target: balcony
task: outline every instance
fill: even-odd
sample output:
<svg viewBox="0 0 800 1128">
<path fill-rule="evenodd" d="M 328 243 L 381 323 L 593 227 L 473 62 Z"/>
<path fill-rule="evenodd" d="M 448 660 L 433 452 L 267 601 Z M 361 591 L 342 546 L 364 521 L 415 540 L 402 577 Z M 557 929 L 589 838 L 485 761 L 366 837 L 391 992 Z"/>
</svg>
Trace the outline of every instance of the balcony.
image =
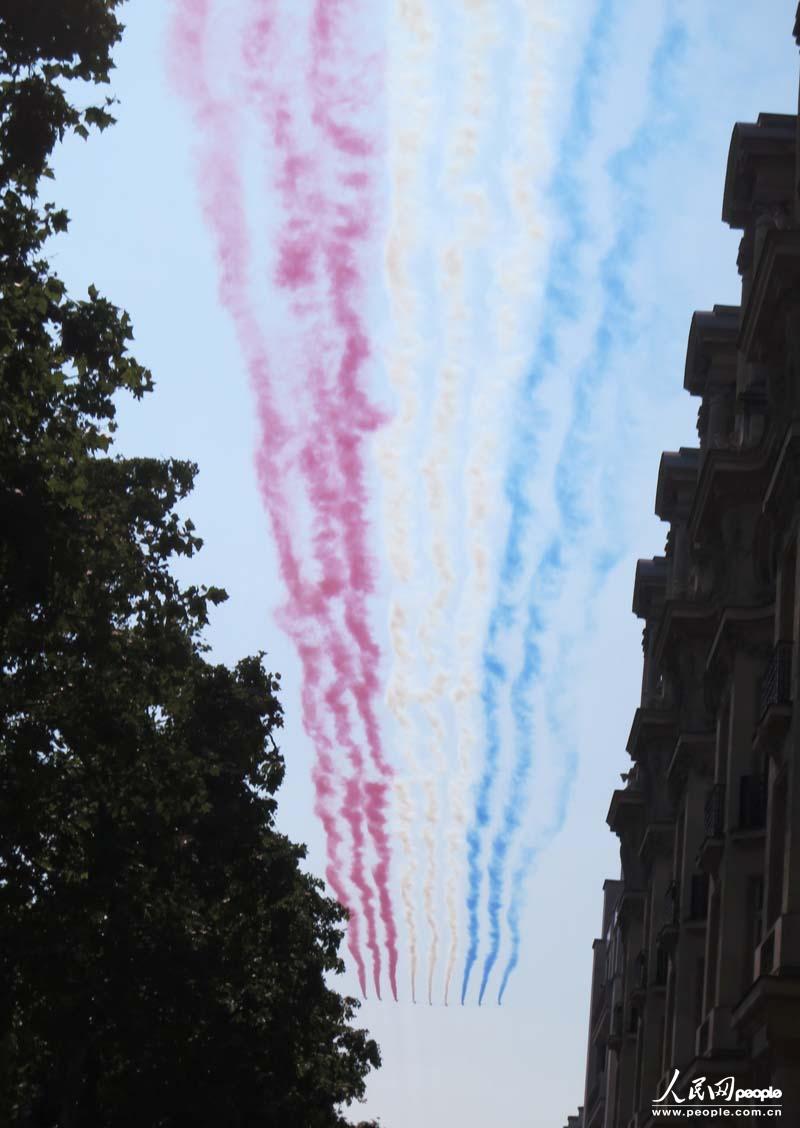
<svg viewBox="0 0 800 1128">
<path fill-rule="evenodd" d="M 765 776 L 759 775 L 743 775 L 740 779 L 739 806 L 739 830 L 763 830 L 766 824 L 767 790 Z"/>
<path fill-rule="evenodd" d="M 764 674 L 761 685 L 759 721 L 763 720 L 767 712 L 772 706 L 789 704 L 791 697 L 791 680 L 793 643 L 782 641 L 777 643 Z"/>
<path fill-rule="evenodd" d="M 782 976 L 794 976 L 800 964 L 800 914 L 789 914 L 783 913 L 775 919 L 766 935 L 756 950 L 755 965 L 755 977 L 772 974 Z"/>
<path fill-rule="evenodd" d="M 777 643 L 762 679 L 759 706 L 759 719 L 754 738 L 754 751 L 759 756 L 769 755 L 775 757 L 778 762 L 782 759 L 784 742 L 791 723 L 792 711 L 792 674 L 794 643 L 783 641 Z"/>
</svg>

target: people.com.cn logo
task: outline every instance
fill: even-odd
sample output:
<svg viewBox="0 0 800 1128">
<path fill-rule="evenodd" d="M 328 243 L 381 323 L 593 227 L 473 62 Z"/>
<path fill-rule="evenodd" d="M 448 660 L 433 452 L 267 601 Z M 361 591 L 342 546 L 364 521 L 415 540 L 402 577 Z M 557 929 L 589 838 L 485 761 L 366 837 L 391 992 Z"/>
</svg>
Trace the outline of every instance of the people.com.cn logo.
<svg viewBox="0 0 800 1128">
<path fill-rule="evenodd" d="M 732 1075 L 712 1082 L 704 1076 L 693 1079 L 682 1092 L 679 1087 L 680 1070 L 676 1068 L 672 1077 L 663 1094 L 651 1102 L 654 1116 L 718 1118 L 732 1116 L 780 1116 L 782 1091 L 771 1086 L 767 1088 L 737 1087 L 736 1080 Z"/>
</svg>

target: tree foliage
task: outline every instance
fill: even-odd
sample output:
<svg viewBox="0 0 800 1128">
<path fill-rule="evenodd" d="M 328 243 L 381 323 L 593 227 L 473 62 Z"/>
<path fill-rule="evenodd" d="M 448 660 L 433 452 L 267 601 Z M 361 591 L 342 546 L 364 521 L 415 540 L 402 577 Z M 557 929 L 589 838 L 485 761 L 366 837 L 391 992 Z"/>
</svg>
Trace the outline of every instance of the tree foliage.
<svg viewBox="0 0 800 1128">
<path fill-rule="evenodd" d="M 114 457 L 115 397 L 124 390 L 139 398 L 152 390 L 152 376 L 129 355 L 130 320 L 92 288 L 84 301 L 71 298 L 45 259 L 47 239 L 67 227 L 67 216 L 39 195 L 57 141 L 111 124 L 109 99 L 80 108 L 76 92 L 109 81 L 112 49 L 121 33 L 116 0 L 3 0 L 0 10 L 0 1002 L 0 1127 L 63 1128 L 272 1125 L 318 1128 L 346 1123 L 338 1109 L 363 1095 L 365 1073 L 380 1063 L 376 1045 L 351 1023 L 357 1004 L 330 989 L 325 978 L 338 970 L 343 912 L 299 866 L 303 851 L 275 831 L 275 796 L 284 767 L 273 737 L 282 723 L 277 680 L 256 656 L 231 669 L 209 663 L 201 637 L 211 606 L 226 597 L 218 588 L 180 587 L 170 569 L 175 556 L 192 556 L 202 543 L 176 510 L 191 490 L 196 467 L 186 462 Z"/>
</svg>

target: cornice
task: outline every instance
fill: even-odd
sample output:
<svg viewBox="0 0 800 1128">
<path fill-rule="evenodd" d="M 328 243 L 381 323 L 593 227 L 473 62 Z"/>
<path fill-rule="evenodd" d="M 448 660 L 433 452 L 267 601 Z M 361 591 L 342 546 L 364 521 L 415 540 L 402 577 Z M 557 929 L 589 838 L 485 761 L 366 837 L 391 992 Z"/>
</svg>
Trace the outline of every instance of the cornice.
<svg viewBox="0 0 800 1128">
<path fill-rule="evenodd" d="M 700 462 L 700 451 L 696 448 L 680 448 L 678 452 L 664 451 L 661 457 L 658 474 L 655 504 L 655 514 L 664 521 L 672 521 L 683 512 L 684 517 L 690 508 L 692 496 L 696 487 Z"/>
<path fill-rule="evenodd" d="M 674 739 L 674 732 L 677 722 L 677 714 L 671 710 L 640 707 L 636 710 L 626 747 L 628 752 L 635 761 L 641 759 L 645 744 L 648 740 L 659 739 Z"/>
<path fill-rule="evenodd" d="M 736 383 L 737 347 L 741 311 L 739 306 L 715 305 L 712 311 L 695 311 L 692 317 L 688 341 L 684 377 L 684 388 L 693 395 L 704 395 L 710 382 Z"/>
<path fill-rule="evenodd" d="M 723 195 L 722 220 L 734 229 L 743 229 L 753 220 L 756 207 L 779 202 L 792 197 L 795 153 L 795 115 L 761 113 L 756 123 L 736 123 L 731 136 Z"/>
<path fill-rule="evenodd" d="M 614 790 L 607 815 L 606 821 L 612 832 L 620 836 L 633 823 L 643 815 L 645 807 L 645 796 L 640 790 L 632 788 Z"/>
<path fill-rule="evenodd" d="M 638 559 L 636 566 L 632 605 L 633 612 L 639 618 L 647 620 L 652 618 L 656 607 L 663 603 L 666 593 L 668 569 L 666 557 L 659 556 L 648 559 Z"/>
</svg>

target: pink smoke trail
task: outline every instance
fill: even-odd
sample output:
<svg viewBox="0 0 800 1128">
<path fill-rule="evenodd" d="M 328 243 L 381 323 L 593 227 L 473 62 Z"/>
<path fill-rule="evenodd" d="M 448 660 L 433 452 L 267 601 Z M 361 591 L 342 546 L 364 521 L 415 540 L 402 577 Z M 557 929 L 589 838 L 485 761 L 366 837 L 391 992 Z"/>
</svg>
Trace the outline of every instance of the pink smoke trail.
<svg viewBox="0 0 800 1128">
<path fill-rule="evenodd" d="M 370 890 L 363 867 L 363 816 L 379 861 L 373 870 L 387 942 L 390 984 L 396 999 L 396 932 L 388 890 L 389 848 L 386 827 L 388 766 L 382 752 L 373 702 L 378 691 L 378 649 L 370 634 L 366 602 L 373 586 L 363 511 L 367 502 L 362 452 L 363 440 L 381 421 L 359 386 L 360 372 L 370 353 L 355 307 L 360 296 L 356 246 L 371 235 L 363 214 L 371 179 L 361 169 L 348 169 L 343 183 L 362 194 L 350 207 L 324 199 L 327 186 L 314 182 L 312 199 L 303 200 L 297 186 L 316 166 L 291 143 L 291 116 L 277 98 L 272 107 L 274 141 L 283 152 L 281 184 L 288 216 L 280 249 L 278 283 L 299 294 L 314 278 L 316 258 L 324 257 L 336 325 L 344 344 L 335 386 L 326 387 L 324 368 L 312 360 L 305 375 L 317 398 L 314 420 L 296 460 L 315 511 L 315 553 L 324 580 L 312 586 L 302 583 L 282 479 L 287 469 L 288 424 L 274 405 L 260 332 L 246 299 L 247 230 L 231 230 L 234 215 L 243 210 L 243 192 L 230 154 L 229 105 L 212 99 L 203 77 L 202 60 L 208 0 L 185 0 L 175 25 L 176 77 L 205 132 L 204 191 L 206 215 L 218 240 L 223 299 L 234 316 L 256 390 L 264 439 L 257 461 L 263 495 L 272 523 L 290 601 L 279 618 L 299 650 L 304 671 L 304 722 L 319 756 L 314 774 L 317 812 L 329 843 L 327 875 L 337 898 L 348 905 L 339 877 L 342 841 L 333 810 L 336 768 L 331 743 L 320 722 L 318 704 L 324 684 L 323 655 L 337 676 L 323 696 L 334 717 L 336 739 L 347 750 L 353 774 L 344 787 L 342 816 L 350 828 L 353 846 L 350 877 L 362 900 L 376 989 L 380 996 L 380 958 Z M 261 1 L 247 33 L 247 62 L 254 73 L 267 71 L 265 53 L 273 28 L 271 4 Z M 366 781 L 362 754 L 351 734 L 344 696 L 348 688 L 354 694 L 373 762 L 383 780 Z M 354 157 L 365 157 L 372 149 L 355 132 L 315 113 L 334 148 Z M 318 5 L 313 26 L 323 47 L 313 52 L 315 76 L 333 61 L 324 54 L 336 45 L 336 28 Z M 351 651 L 333 620 L 331 600 L 344 596 L 344 621 L 360 659 L 360 677 L 355 676 Z M 357 919 L 353 913 L 348 936 L 362 991 L 366 995 Z M 238 249 L 237 288 L 230 289 L 230 266 L 233 247 Z M 333 92 L 329 77 L 317 85 L 324 104 Z M 313 300 L 293 303 L 297 314 L 315 312 Z M 328 213 L 321 240 L 313 230 Z M 308 630 L 317 634 L 316 646 L 308 643 Z M 263 77 L 253 87 L 265 92 Z M 346 570 L 340 559 L 342 537 Z M 214 177 L 220 189 L 214 201 Z"/>
<path fill-rule="evenodd" d="M 346 786 L 342 814 L 350 825 L 354 844 L 351 878 L 364 902 L 376 990 L 380 996 L 380 960 L 371 901 L 364 884 L 363 861 L 364 840 L 354 812 L 362 811 L 377 860 L 373 872 L 387 944 L 390 986 L 396 999 L 397 936 L 389 891 L 390 846 L 386 827 L 390 770 L 383 753 L 374 704 L 381 687 L 378 679 L 379 651 L 370 629 L 368 603 L 375 586 L 367 538 L 364 442 L 383 420 L 362 389 L 364 367 L 370 359 L 369 342 L 356 308 L 364 299 L 364 281 L 359 269 L 358 255 L 374 243 L 375 173 L 368 160 L 376 153 L 375 143 L 350 126 L 341 126 L 331 118 L 331 108 L 343 105 L 349 117 L 359 107 L 353 72 L 362 69 L 362 60 L 342 47 L 351 39 L 338 21 L 357 10 L 359 4 L 317 5 L 312 16 L 311 64 L 308 79 L 312 100 L 309 126 L 316 127 L 304 150 L 299 136 L 302 131 L 286 90 L 272 86 L 268 77 L 287 47 L 276 34 L 275 0 L 253 0 L 253 14 L 246 33 L 245 59 L 251 92 L 257 96 L 281 165 L 277 184 L 286 218 L 279 241 L 277 284 L 291 295 L 293 314 L 306 343 L 313 424 L 301 456 L 315 513 L 315 548 L 326 575 L 337 550 L 345 557 L 347 573 L 327 594 L 344 598 L 344 625 L 355 648 L 358 670 L 356 674 L 343 651 L 334 656 L 335 683 L 325 696 L 336 720 L 337 739 L 346 748 L 353 773 Z M 351 731 L 345 696 L 352 693 L 365 732 L 371 765 L 383 779 L 367 781 L 365 761 Z"/>
<path fill-rule="evenodd" d="M 335 120 L 335 112 L 343 110 L 348 119 L 360 93 L 362 110 L 376 97 L 369 81 L 361 91 L 356 76 L 383 74 L 381 60 L 359 58 L 355 48 L 359 43 L 358 22 L 366 14 L 358 0 L 317 0 L 313 18 L 311 86 L 314 98 L 314 119 L 344 165 L 340 174 L 342 183 L 351 189 L 353 196 L 350 208 L 339 205 L 333 236 L 326 248 L 329 277 L 333 285 L 335 317 L 347 343 L 339 374 L 338 410 L 330 414 L 340 435 L 342 479 L 351 499 L 357 498 L 356 515 L 367 510 L 362 436 L 358 444 L 348 442 L 348 417 L 354 410 L 362 417 L 364 432 L 372 432 L 382 421 L 370 407 L 358 381 L 370 353 L 367 336 L 357 310 L 364 298 L 365 281 L 358 267 L 355 245 L 374 240 L 376 183 L 380 174 L 375 162 L 379 145 L 365 133 Z M 397 998 L 397 934 L 389 890 L 390 851 L 386 826 L 391 772 L 383 754 L 374 705 L 382 689 L 378 680 L 378 650 L 370 631 L 365 599 L 375 589 L 371 577 L 365 577 L 366 582 L 351 589 L 359 597 L 347 603 L 346 622 L 362 657 L 362 682 L 357 695 L 358 709 L 364 725 L 372 760 L 383 779 L 366 784 L 366 814 L 378 861 L 373 871 L 385 931 L 392 993 Z M 354 562 L 365 561 L 365 523 L 351 520 L 347 522 L 348 558 Z"/>
<path fill-rule="evenodd" d="M 293 317 L 301 336 L 308 339 L 302 354 L 305 387 L 310 395 L 310 418 L 303 433 L 298 462 L 314 512 L 314 549 L 323 579 L 319 586 L 328 607 L 347 593 L 349 584 L 342 558 L 342 500 L 348 492 L 348 482 L 330 471 L 336 465 L 335 432 L 331 425 L 325 389 L 326 364 L 319 362 L 319 352 L 326 335 L 326 302 L 315 297 L 320 251 L 317 227 L 325 213 L 327 202 L 317 172 L 315 155 L 303 152 L 293 134 L 293 116 L 285 90 L 275 89 L 269 78 L 275 54 L 280 56 L 280 38 L 276 38 L 272 0 L 254 0 L 253 13 L 245 28 L 243 53 L 248 98 L 252 99 L 272 145 L 281 158 L 278 182 L 285 218 L 279 242 L 278 286 L 291 292 Z M 375 911 L 364 865 L 363 798 L 361 782 L 365 770 L 359 743 L 353 739 L 345 694 L 354 681 L 353 665 L 348 643 L 334 631 L 327 654 L 337 680 L 325 692 L 325 701 L 334 719 L 336 741 L 347 751 L 352 771 L 342 795 L 342 818 L 349 825 L 352 842 L 350 881 L 358 892 L 367 926 L 367 944 L 372 960 L 372 977 L 379 998 L 381 965 Z M 289 627 L 294 608 L 288 608 L 281 621 Z M 370 563 L 365 555 L 361 565 L 366 572 Z"/>
<path fill-rule="evenodd" d="M 326 877 L 336 898 L 351 910 L 350 899 L 340 879 L 342 838 L 337 826 L 334 802 L 336 770 L 332 744 L 319 709 L 322 664 L 327 656 L 326 638 L 319 638 L 327 616 L 322 589 L 304 582 L 292 543 L 291 518 L 282 485 L 286 449 L 290 437 L 287 424 L 274 399 L 264 340 L 248 299 L 250 257 L 236 142 L 237 114 L 231 105 L 212 96 L 205 76 L 204 61 L 210 0 L 179 0 L 170 36 L 172 72 L 176 87 L 192 107 L 201 138 L 199 177 L 204 214 L 215 239 L 220 271 L 220 296 L 233 319 L 256 393 L 257 409 L 263 439 L 256 459 L 262 496 L 271 520 L 280 566 L 289 594 L 286 626 L 298 649 L 304 673 L 302 700 L 305 726 L 317 749 L 317 763 L 314 771 L 315 811 L 325 829 L 328 859 Z M 362 992 L 366 995 L 366 972 L 361 952 L 358 916 L 351 912 L 347 938 Z"/>
</svg>

